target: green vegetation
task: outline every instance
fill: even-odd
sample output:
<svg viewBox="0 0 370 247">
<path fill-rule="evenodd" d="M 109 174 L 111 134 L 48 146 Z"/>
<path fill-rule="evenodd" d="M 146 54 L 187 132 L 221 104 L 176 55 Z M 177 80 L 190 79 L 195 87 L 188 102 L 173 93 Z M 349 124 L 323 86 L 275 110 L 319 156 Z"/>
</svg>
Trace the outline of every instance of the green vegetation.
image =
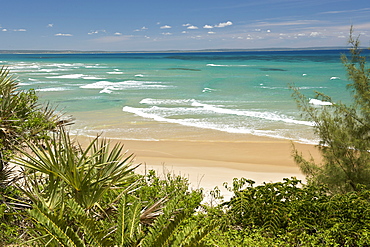
<svg viewBox="0 0 370 247">
<path fill-rule="evenodd" d="M 0 231 L 5 233 L 0 239 L 0 244 L 17 239 L 16 234 L 20 232 L 23 225 L 23 209 L 28 206 L 22 203 L 21 193 L 15 187 L 10 186 L 20 178 L 13 169 L 13 165 L 10 162 L 19 149 L 23 147 L 26 141 L 35 143 L 40 142 L 48 137 L 49 132 L 56 129 L 57 126 L 63 126 L 69 123 L 69 120 L 62 120 L 62 115 L 58 114 L 48 106 L 41 106 L 38 102 L 38 98 L 33 90 L 23 91 L 17 90 L 18 84 L 17 80 L 9 74 L 9 71 L 3 67 L 0 70 Z"/>
<path fill-rule="evenodd" d="M 212 235 L 211 243 L 217 243 L 217 246 L 369 246 L 370 240 L 370 191 L 366 190 L 359 192 L 351 192 L 343 194 L 330 195 L 323 186 L 304 185 L 294 177 L 277 183 L 267 183 L 254 187 L 254 181 L 243 179 L 235 179 L 231 191 L 235 192 L 231 200 L 220 205 L 218 214 L 227 219 L 227 224 L 218 235 Z"/>
<path fill-rule="evenodd" d="M 58 114 L 51 108 L 47 105 L 46 107 L 39 104 L 34 90 L 23 91 L 17 90 L 18 84 L 17 80 L 9 74 L 9 71 L 3 67 L 0 70 L 0 151 L 0 186 L 11 178 L 7 177 L 10 175 L 8 163 L 13 157 L 14 153 L 23 145 L 25 141 L 35 142 L 39 142 L 43 139 L 47 138 L 49 131 L 55 130 L 57 126 L 62 126 L 70 123 L 70 120 L 61 120 L 62 115 Z"/>
<path fill-rule="evenodd" d="M 294 87 L 294 96 L 306 116 L 316 123 L 315 130 L 321 140 L 319 147 L 323 156 L 322 164 L 317 164 L 312 160 L 307 160 L 294 149 L 294 157 L 309 182 L 305 184 L 295 178 L 287 178 L 277 183 L 266 183 L 256 186 L 254 181 L 243 178 L 234 180 L 232 185 L 225 184 L 226 188 L 234 194 L 230 200 L 224 201 L 217 187 L 211 194 L 216 204 L 203 202 L 204 194 L 202 190 L 192 190 L 184 177 L 167 174 L 162 179 L 152 170 L 143 175 L 136 174 L 132 156 L 125 154 L 122 143 L 111 146 L 110 142 L 97 136 L 85 147 L 81 147 L 69 134 L 64 126 L 70 122 L 61 120 L 61 116 L 53 109 L 39 105 L 37 96 L 33 90 L 21 91 L 17 89 L 17 82 L 4 67 L 0 72 L 0 163 L 0 245 L 53 246 L 255 246 L 370 246 L 370 169 L 369 164 L 370 70 L 366 68 L 366 59 L 360 55 L 358 39 L 353 39 L 351 31 L 352 59 L 342 58 L 352 82 L 348 86 L 353 94 L 354 103 L 348 106 L 339 102 L 327 107 L 317 108 L 310 106 L 307 99 Z M 317 92 L 317 99 L 333 102 L 329 96 Z M 11 170 L 12 163 L 23 169 Z"/>
<path fill-rule="evenodd" d="M 330 107 L 319 108 L 309 105 L 308 100 L 296 88 L 294 96 L 297 100 L 299 106 L 310 120 L 314 121 L 315 125 L 315 131 L 320 138 L 319 148 L 322 154 L 323 159 L 322 164 L 317 164 L 312 160 L 308 160 L 304 158 L 295 150 L 294 158 L 307 178 L 310 184 L 326 184 L 332 193 L 342 193 L 362 190 L 363 188 L 370 189 L 370 83 L 370 69 L 366 68 L 366 58 L 361 55 L 358 38 L 353 38 L 352 28 L 349 43 L 353 46 L 350 50 L 352 56 L 349 60 L 345 55 L 341 58 L 347 70 L 348 76 L 351 83 L 347 85 L 353 96 L 353 103 L 349 105 L 344 104 L 340 102 L 335 102 L 328 96 L 321 93 L 317 92 L 317 98 L 324 101 L 334 102 Z"/>
</svg>

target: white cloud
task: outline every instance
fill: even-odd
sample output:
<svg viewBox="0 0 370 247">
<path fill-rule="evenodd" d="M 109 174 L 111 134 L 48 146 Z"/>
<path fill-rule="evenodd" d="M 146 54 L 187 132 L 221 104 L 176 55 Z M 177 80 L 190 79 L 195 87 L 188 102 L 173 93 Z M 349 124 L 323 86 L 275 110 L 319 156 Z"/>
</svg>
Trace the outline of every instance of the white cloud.
<svg viewBox="0 0 370 247">
<path fill-rule="evenodd" d="M 165 36 L 171 35 L 173 34 L 169 32 L 165 32 L 167 33 L 162 33 L 162 35 L 167 35 Z"/>
<path fill-rule="evenodd" d="M 18 32 L 19 31 L 20 32 L 24 32 L 28 30 L 24 29 L 15 29 L 12 31 Z"/>
<path fill-rule="evenodd" d="M 172 28 L 172 27 L 168 25 L 163 25 L 165 26 L 161 26 L 160 29 L 168 29 Z"/>
<path fill-rule="evenodd" d="M 268 33 L 269 33 L 272 31 L 270 30 L 265 31 Z"/>
<path fill-rule="evenodd" d="M 312 37 L 316 37 L 322 34 L 319 32 L 311 32 L 310 36 Z"/>
<path fill-rule="evenodd" d="M 215 32 L 211 31 L 209 31 L 208 34 L 215 34 Z"/>
<path fill-rule="evenodd" d="M 142 28 L 134 30 L 136 32 L 145 31 L 143 30 L 148 30 L 148 27 L 147 29 L 144 25 Z"/>
<path fill-rule="evenodd" d="M 228 22 L 220 23 L 217 25 L 214 26 L 220 28 L 224 27 L 233 25 L 234 24 L 230 21 L 226 21 Z"/>
<path fill-rule="evenodd" d="M 210 25 L 204 25 L 203 28 L 208 29 L 212 29 L 214 27 Z"/>
<path fill-rule="evenodd" d="M 186 31 L 182 31 L 183 34 L 189 33 Z"/>
<path fill-rule="evenodd" d="M 192 29 L 193 30 L 198 29 L 198 27 L 191 25 L 192 26 L 188 26 L 187 29 Z"/>
<path fill-rule="evenodd" d="M 181 25 L 185 27 L 191 26 L 191 24 L 189 23 Z"/>
<path fill-rule="evenodd" d="M 91 31 L 88 33 L 89 35 L 101 33 L 106 33 L 106 30 L 94 30 L 96 31 Z"/>
<path fill-rule="evenodd" d="M 9 31 L 5 28 L 1 30 L 5 32 L 7 31 Z"/>
<path fill-rule="evenodd" d="M 54 24 L 51 23 L 47 25 L 47 27 L 52 28 Z"/>
<path fill-rule="evenodd" d="M 115 33 L 114 34 L 114 35 L 119 36 L 123 35 L 121 34 L 123 33 L 117 32 Z"/>
<path fill-rule="evenodd" d="M 53 36 L 61 36 L 70 37 L 74 35 L 71 34 L 58 33 Z"/>
</svg>

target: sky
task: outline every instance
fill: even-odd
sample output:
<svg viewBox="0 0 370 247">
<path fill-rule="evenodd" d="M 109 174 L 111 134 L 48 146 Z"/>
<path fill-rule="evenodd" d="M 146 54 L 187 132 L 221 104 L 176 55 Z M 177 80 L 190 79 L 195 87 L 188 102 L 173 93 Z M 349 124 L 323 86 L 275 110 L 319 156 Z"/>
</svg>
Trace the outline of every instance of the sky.
<svg viewBox="0 0 370 247">
<path fill-rule="evenodd" d="M 359 35 L 363 46 L 370 46 L 370 0 L 204 0 L 58 0 L 2 0 L 0 20 L 0 50 L 70 50 L 93 51 L 155 51 L 178 50 L 286 48 L 341 46 L 347 45 L 350 26 L 354 25 L 355 35 Z"/>
</svg>

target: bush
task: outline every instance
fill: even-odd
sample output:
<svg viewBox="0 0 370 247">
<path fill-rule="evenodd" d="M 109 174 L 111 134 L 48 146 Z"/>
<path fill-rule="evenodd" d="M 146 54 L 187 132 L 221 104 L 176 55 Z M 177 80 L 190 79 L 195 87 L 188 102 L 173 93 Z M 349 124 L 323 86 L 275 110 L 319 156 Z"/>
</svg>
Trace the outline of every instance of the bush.
<svg viewBox="0 0 370 247">
<path fill-rule="evenodd" d="M 240 231 L 236 236 L 245 235 L 254 237 L 256 232 L 263 232 L 264 242 L 273 239 L 278 243 L 283 242 L 290 246 L 312 246 L 346 246 L 368 246 L 370 230 L 370 191 L 364 190 L 357 192 L 349 192 L 344 194 L 330 195 L 325 188 L 309 185 L 303 185 L 298 179 L 292 178 L 276 183 L 265 183 L 259 186 L 253 187 L 254 181 L 242 179 L 233 181 L 238 185 L 233 188 L 235 195 L 221 206 L 229 220 L 228 232 L 224 233 L 229 237 Z M 245 182 L 246 188 L 240 187 Z"/>
</svg>

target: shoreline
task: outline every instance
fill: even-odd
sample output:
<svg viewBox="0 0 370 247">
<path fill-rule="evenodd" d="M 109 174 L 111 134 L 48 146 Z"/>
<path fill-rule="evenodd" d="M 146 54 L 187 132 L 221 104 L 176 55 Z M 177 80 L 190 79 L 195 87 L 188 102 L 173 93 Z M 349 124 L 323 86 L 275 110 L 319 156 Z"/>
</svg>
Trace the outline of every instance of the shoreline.
<svg viewBox="0 0 370 247">
<path fill-rule="evenodd" d="M 200 140 L 166 140 L 154 141 L 142 140 L 109 139 L 112 144 L 119 142 L 124 143 L 124 149 L 129 154 L 134 154 L 134 164 L 142 164 L 137 168 L 136 172 L 143 174 L 150 169 L 155 170 L 160 176 L 169 172 L 175 175 L 180 175 L 189 179 L 192 188 L 203 188 L 205 192 L 208 192 L 218 185 L 224 195 L 228 193 L 223 189 L 223 183 L 226 182 L 230 184 L 234 178 L 239 178 L 243 177 L 254 180 L 257 185 L 266 182 L 278 182 L 285 178 L 296 177 L 304 182 L 305 178 L 294 161 L 291 155 L 293 149 L 291 141 L 271 138 L 260 137 L 250 135 L 247 141 L 217 140 L 212 140 L 208 141 Z M 308 144 L 294 143 L 295 147 L 298 151 L 303 153 L 305 157 L 313 156 L 315 160 L 320 160 L 320 154 L 314 145 Z M 78 135 L 76 140 L 84 147 L 92 138 Z"/>
</svg>

